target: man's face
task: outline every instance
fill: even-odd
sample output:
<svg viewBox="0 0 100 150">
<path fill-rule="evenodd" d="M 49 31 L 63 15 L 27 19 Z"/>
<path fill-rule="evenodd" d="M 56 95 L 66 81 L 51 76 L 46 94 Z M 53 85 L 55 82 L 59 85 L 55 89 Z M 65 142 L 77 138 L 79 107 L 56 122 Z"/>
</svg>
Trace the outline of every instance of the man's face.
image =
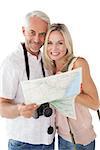
<svg viewBox="0 0 100 150">
<path fill-rule="evenodd" d="M 32 54 L 38 56 L 39 51 L 41 47 L 44 43 L 45 37 L 48 27 L 48 26 L 47 22 L 46 22 L 38 17 L 34 17 L 36 16 L 32 17 L 31 16 L 29 23 L 30 24 L 26 27 L 22 27 L 22 30 L 25 37 L 25 44 L 28 51 Z"/>
</svg>

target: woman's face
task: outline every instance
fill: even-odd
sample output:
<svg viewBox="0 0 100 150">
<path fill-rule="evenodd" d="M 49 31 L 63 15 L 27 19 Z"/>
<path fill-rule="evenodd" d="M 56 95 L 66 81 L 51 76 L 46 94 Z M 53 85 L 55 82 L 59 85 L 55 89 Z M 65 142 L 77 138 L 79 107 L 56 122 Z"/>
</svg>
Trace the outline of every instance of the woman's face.
<svg viewBox="0 0 100 150">
<path fill-rule="evenodd" d="M 58 31 L 52 31 L 49 36 L 48 40 L 47 51 L 48 54 L 51 59 L 57 61 L 63 59 L 63 56 L 65 56 L 67 50 L 66 49 L 65 41 L 63 35 Z"/>
</svg>

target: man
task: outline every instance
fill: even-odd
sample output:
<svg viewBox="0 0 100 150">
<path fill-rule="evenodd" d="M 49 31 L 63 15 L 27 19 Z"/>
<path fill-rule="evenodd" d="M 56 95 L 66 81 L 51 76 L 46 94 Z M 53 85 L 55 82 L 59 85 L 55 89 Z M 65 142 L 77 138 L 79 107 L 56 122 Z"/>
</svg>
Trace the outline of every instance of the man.
<svg viewBox="0 0 100 150">
<path fill-rule="evenodd" d="M 50 21 L 48 17 L 44 12 L 38 11 L 34 11 L 29 13 L 28 13 L 25 18 L 25 23 L 23 27 L 22 26 L 22 31 L 25 38 L 25 43 L 21 43 L 19 47 L 18 46 L 17 51 L 13 52 L 3 63 L 3 64 L 0 69 L 0 115 L 3 117 L 7 118 L 7 123 L 9 140 L 8 145 L 8 150 L 53 150 L 54 148 L 54 134 L 55 130 L 54 123 L 54 110 L 52 116 L 50 117 L 45 117 L 44 115 L 38 116 L 37 120 L 33 116 L 34 112 L 36 111 L 38 106 L 37 105 L 33 103 L 34 104 L 25 105 L 24 97 L 22 91 L 20 81 L 33 79 L 40 78 L 44 76 L 45 78 L 45 70 L 43 65 L 42 60 L 40 49 L 44 43 L 46 33 L 50 24 Z M 52 120 L 52 128 L 51 125 L 51 118 Z"/>
</svg>

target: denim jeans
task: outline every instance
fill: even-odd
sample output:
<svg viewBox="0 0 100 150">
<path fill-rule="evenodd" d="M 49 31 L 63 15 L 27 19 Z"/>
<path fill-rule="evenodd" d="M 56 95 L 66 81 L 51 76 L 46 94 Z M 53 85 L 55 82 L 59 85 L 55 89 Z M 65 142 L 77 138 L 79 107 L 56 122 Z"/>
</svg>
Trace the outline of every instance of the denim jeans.
<svg viewBox="0 0 100 150">
<path fill-rule="evenodd" d="M 54 140 L 52 144 L 48 145 L 40 144 L 38 145 L 30 144 L 18 141 L 10 139 L 8 143 L 8 150 L 54 150 Z"/>
<path fill-rule="evenodd" d="M 73 143 L 70 142 L 65 140 L 59 136 L 58 137 L 58 149 L 61 150 L 74 150 L 74 146 Z M 76 145 L 76 150 L 95 150 L 95 139 L 94 141 L 87 145 L 77 144 Z"/>
</svg>

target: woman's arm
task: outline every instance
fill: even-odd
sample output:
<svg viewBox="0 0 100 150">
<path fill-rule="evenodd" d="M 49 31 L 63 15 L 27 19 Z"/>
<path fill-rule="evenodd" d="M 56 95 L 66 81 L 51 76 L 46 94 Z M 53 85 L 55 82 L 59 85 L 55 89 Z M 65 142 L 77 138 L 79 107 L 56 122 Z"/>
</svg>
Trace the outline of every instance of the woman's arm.
<svg viewBox="0 0 100 150">
<path fill-rule="evenodd" d="M 74 65 L 74 69 L 80 67 L 82 67 L 82 90 L 80 94 L 76 97 L 76 102 L 81 104 L 94 110 L 97 110 L 99 108 L 100 104 L 98 95 L 96 87 L 91 77 L 90 73 L 89 66 L 86 60 L 82 58 L 78 58 Z"/>
</svg>

